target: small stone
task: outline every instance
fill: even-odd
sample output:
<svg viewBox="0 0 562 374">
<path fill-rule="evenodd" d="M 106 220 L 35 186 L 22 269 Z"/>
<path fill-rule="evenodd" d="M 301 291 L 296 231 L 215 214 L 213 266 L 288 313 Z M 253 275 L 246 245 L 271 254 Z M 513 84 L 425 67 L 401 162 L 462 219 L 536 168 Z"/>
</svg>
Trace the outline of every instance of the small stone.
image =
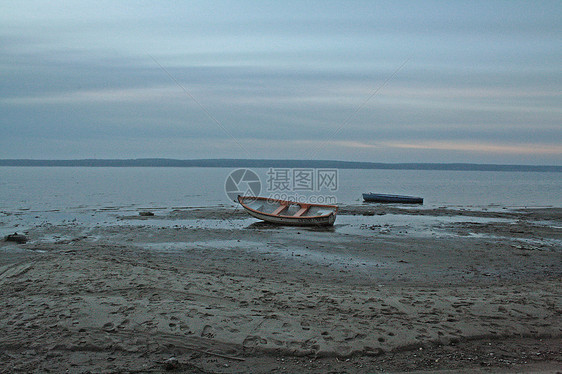
<svg viewBox="0 0 562 374">
<path fill-rule="evenodd" d="M 19 234 L 16 231 L 16 233 L 9 235 L 8 234 L 5 238 L 5 241 L 10 241 L 15 242 L 19 244 L 25 244 L 28 240 L 28 239 L 25 235 Z"/>
<path fill-rule="evenodd" d="M 169 371 L 177 369 L 180 367 L 180 364 L 176 357 L 171 357 L 164 362 L 164 366 L 165 370 Z"/>
</svg>

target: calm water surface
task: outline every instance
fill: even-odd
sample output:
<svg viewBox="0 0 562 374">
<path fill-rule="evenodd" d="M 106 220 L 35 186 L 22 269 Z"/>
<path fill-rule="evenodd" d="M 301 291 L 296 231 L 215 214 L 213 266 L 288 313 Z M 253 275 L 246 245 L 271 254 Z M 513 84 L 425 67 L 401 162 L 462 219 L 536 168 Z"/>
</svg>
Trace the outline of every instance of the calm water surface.
<svg viewBox="0 0 562 374">
<path fill-rule="evenodd" d="M 230 168 L 102 168 L 58 167 L 0 167 L 0 209 L 7 212 L 22 210 L 40 211 L 74 209 L 174 208 L 173 207 L 234 205 L 229 201 L 225 192 L 225 180 L 234 169 Z M 337 170 L 337 190 L 313 190 L 306 194 L 334 196 L 339 204 L 362 204 L 361 192 L 374 192 L 423 196 L 425 207 L 464 207 L 476 209 L 482 208 L 525 207 L 562 207 L 562 180 L 561 173 L 536 172 L 427 171 L 403 170 Z M 261 181 L 261 195 L 267 196 L 271 192 L 282 191 L 268 191 L 268 169 L 254 169 Z"/>
</svg>

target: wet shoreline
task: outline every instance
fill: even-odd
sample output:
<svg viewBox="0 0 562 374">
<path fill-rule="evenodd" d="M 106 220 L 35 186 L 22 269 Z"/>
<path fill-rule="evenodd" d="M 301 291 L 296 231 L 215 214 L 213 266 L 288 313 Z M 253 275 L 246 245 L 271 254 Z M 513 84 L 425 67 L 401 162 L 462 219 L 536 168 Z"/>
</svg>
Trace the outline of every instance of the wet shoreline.
<svg viewBox="0 0 562 374">
<path fill-rule="evenodd" d="M 0 306 L 1 345 L 6 353 L 0 354 L 0 368 L 26 367 L 37 371 L 70 369 L 60 362 L 75 362 L 77 371 L 143 370 L 141 365 L 158 370 L 158 362 L 173 356 L 206 372 L 281 371 L 290 361 L 294 372 L 307 364 L 307 372 L 325 372 L 327 367 L 352 373 L 367 373 L 386 362 L 393 362 L 386 372 L 409 368 L 413 352 L 452 349 L 458 357 L 467 354 L 468 345 L 482 351 L 492 339 L 502 341 L 503 352 L 510 352 L 513 365 L 525 364 L 516 358 L 521 346 L 538 346 L 544 354 L 539 362 L 549 367 L 560 360 L 560 282 L 562 271 L 562 209 L 506 209 L 494 211 L 359 205 L 342 207 L 334 228 L 324 229 L 272 226 L 248 217 L 245 212 L 229 207 L 152 209 L 154 216 L 139 215 L 145 208 L 67 212 L 35 212 L 0 215 L 3 231 L 21 230 L 30 238 L 26 244 L 0 243 L 0 288 L 4 296 Z M 418 365 L 419 370 L 458 368 L 452 359 Z M 495 358 L 488 363 L 497 368 L 510 367 Z M 465 360 L 463 368 L 480 368 Z"/>
</svg>

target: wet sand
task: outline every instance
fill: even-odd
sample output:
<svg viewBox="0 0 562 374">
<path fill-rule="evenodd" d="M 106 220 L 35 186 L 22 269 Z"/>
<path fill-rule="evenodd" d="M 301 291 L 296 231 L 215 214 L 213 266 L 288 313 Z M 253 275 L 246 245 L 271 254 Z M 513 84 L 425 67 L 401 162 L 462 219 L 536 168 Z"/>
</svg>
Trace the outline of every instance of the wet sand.
<svg viewBox="0 0 562 374">
<path fill-rule="evenodd" d="M 0 372 L 158 372 L 231 373 L 308 372 L 312 373 L 435 372 L 557 372 L 562 365 L 561 281 L 562 269 L 562 208 L 477 210 L 369 205 L 343 206 L 333 229 L 313 229 L 271 226 L 254 220 L 238 209 L 228 207 L 155 209 L 153 217 L 141 216 L 136 212 L 85 212 L 59 220 L 52 218 L 60 213 L 1 213 L 1 227 L 25 233 L 30 240 L 25 244 L 0 242 Z"/>
</svg>

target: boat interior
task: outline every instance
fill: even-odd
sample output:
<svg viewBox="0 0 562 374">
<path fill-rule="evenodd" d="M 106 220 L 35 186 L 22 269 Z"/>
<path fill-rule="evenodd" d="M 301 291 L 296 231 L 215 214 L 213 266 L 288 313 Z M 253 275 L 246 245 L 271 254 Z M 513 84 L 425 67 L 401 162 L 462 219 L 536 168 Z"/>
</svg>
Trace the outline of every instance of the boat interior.
<svg viewBox="0 0 562 374">
<path fill-rule="evenodd" d="M 285 216 L 300 217 L 323 216 L 334 211 L 328 207 L 301 205 L 295 203 L 286 205 L 280 203 L 276 201 L 256 200 L 244 200 L 244 203 L 250 208 L 267 214 Z"/>
</svg>

